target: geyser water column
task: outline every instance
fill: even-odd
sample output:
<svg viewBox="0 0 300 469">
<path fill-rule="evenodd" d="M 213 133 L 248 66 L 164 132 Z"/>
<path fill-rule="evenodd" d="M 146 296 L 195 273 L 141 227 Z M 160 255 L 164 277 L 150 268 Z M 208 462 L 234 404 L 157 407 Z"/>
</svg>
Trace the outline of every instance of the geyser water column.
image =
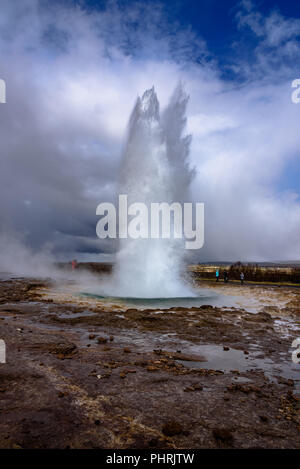
<svg viewBox="0 0 300 469">
<path fill-rule="evenodd" d="M 144 203 L 150 208 L 150 203 L 160 203 L 187 202 L 189 198 L 189 186 L 193 176 L 193 170 L 189 168 L 188 160 L 190 136 L 182 136 L 186 122 L 185 113 L 188 99 L 180 84 L 175 90 L 168 106 L 160 117 L 159 103 L 154 88 L 145 91 L 142 98 L 138 98 L 129 121 L 128 137 L 123 156 L 119 189 L 119 193 L 128 195 L 128 205 L 134 203 Z M 114 278 L 115 296 L 142 298 L 175 297 L 192 295 L 191 289 L 185 284 L 181 277 L 181 271 L 184 254 L 184 239 L 152 239 L 146 239 L 121 239 L 117 256 Z"/>
</svg>

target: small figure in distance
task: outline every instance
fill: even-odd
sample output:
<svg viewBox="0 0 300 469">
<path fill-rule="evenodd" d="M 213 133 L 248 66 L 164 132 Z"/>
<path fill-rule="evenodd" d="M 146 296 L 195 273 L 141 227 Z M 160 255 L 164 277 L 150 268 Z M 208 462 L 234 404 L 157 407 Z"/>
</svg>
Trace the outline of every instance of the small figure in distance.
<svg viewBox="0 0 300 469">
<path fill-rule="evenodd" d="M 71 266 L 73 272 L 76 268 L 77 266 L 77 260 L 76 259 L 71 261 Z"/>
<path fill-rule="evenodd" d="M 217 269 L 216 272 L 215 276 L 216 274 L 216 282 L 220 281 L 219 280 L 219 278 L 220 272 L 219 274 L 219 269 Z"/>
<path fill-rule="evenodd" d="M 228 275 L 227 271 L 224 271 L 224 275 L 223 273 L 224 279 L 224 283 L 228 283 Z"/>
<path fill-rule="evenodd" d="M 240 277 L 241 285 L 245 284 L 244 283 L 244 273 L 242 272 L 240 273 Z"/>
</svg>

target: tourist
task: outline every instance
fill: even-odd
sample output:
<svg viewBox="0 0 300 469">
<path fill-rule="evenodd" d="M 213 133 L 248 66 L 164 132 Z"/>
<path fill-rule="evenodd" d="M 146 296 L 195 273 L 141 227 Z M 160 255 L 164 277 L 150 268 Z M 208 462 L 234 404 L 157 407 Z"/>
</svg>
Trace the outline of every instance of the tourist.
<svg viewBox="0 0 300 469">
<path fill-rule="evenodd" d="M 245 284 L 244 283 L 244 273 L 242 272 L 240 273 L 240 277 L 241 285 Z"/>
<path fill-rule="evenodd" d="M 216 280 L 218 283 L 219 279 L 219 269 L 217 269 L 216 272 Z"/>
</svg>

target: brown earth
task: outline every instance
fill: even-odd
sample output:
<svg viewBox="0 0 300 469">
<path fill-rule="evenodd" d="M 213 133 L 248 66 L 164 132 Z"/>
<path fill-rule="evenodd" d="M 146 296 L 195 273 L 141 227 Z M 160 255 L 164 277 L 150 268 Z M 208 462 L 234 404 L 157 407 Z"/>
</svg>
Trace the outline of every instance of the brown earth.
<svg viewBox="0 0 300 469">
<path fill-rule="evenodd" d="M 167 310 L 123 308 L 77 297 L 64 302 L 52 293 L 53 284 L 34 279 L 12 279 L 0 282 L 0 338 L 5 339 L 7 350 L 6 364 L 0 364 L 0 448 L 263 448 L 300 448 L 300 399 L 298 382 L 287 374 L 291 368 L 300 367 L 291 361 L 291 343 L 299 334 L 296 327 L 299 320 L 299 297 L 288 289 L 282 290 L 287 298 L 284 307 L 265 305 L 257 315 L 240 308 L 218 308 L 207 305 L 190 308 L 171 308 Z M 209 346 L 224 358 L 233 356 L 233 367 L 226 370 L 209 365 L 214 363 L 207 355 Z M 235 356 L 244 366 L 236 368 Z"/>
</svg>

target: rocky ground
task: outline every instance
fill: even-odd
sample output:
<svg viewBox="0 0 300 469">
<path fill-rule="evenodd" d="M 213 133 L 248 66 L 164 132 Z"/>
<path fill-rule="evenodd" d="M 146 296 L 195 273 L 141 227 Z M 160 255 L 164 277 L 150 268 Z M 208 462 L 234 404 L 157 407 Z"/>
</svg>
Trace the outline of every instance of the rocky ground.
<svg viewBox="0 0 300 469">
<path fill-rule="evenodd" d="M 300 292 L 286 288 L 279 289 L 286 301 L 281 304 L 262 304 L 261 312 L 254 314 L 240 307 L 230 308 L 219 308 L 208 305 L 190 308 L 172 308 L 167 310 L 126 308 L 119 305 L 106 305 L 96 300 L 75 297 L 64 301 L 54 294 L 52 283 L 33 279 L 8 279 L 0 282 L 0 338 L 5 340 L 7 348 L 6 364 L 0 364 L 0 448 L 7 448 L 296 448 L 300 448 L 300 400 L 299 377 L 300 364 L 293 364 L 291 357 L 292 340 L 299 337 Z"/>
</svg>

